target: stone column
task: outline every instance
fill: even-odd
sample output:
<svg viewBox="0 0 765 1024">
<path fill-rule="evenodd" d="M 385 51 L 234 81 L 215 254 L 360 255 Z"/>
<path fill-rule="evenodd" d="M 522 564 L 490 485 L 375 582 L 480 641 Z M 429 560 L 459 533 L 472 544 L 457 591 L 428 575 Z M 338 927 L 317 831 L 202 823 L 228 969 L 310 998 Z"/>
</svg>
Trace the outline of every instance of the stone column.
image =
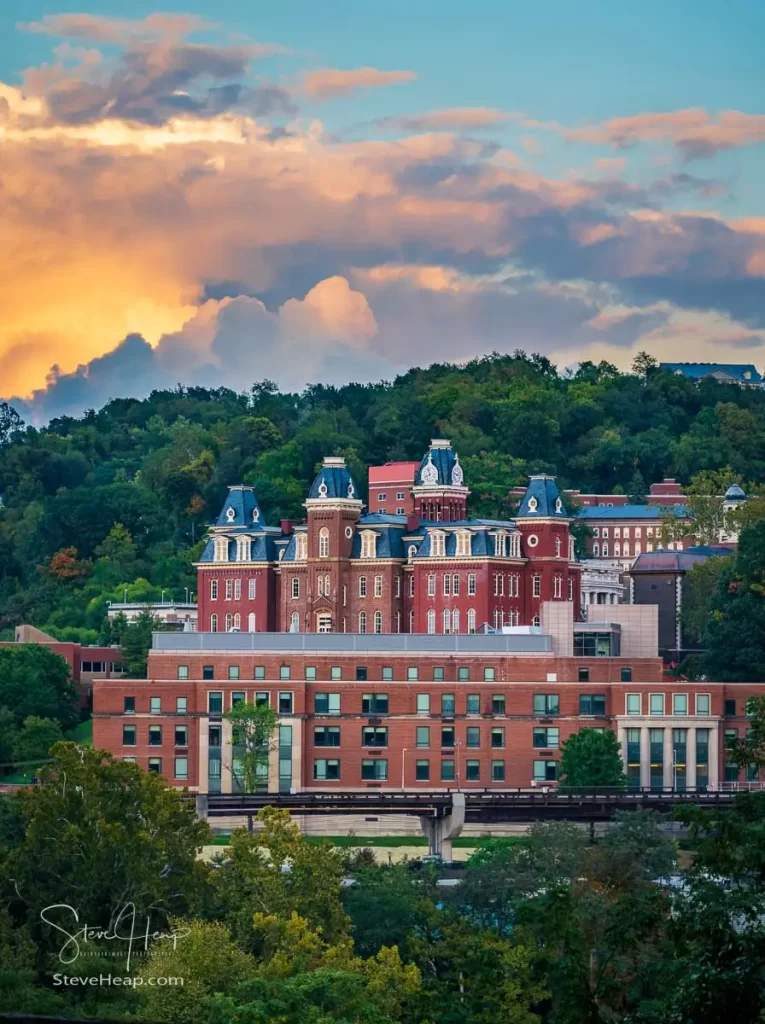
<svg viewBox="0 0 765 1024">
<path fill-rule="evenodd" d="M 719 747 L 720 739 L 719 723 L 715 723 L 709 723 L 710 728 L 709 745 L 709 763 L 708 767 L 709 783 L 709 789 L 720 789 Z"/>
<path fill-rule="evenodd" d="M 674 762 L 674 754 L 672 736 L 672 729 L 665 724 L 664 730 L 663 745 L 663 784 L 664 788 L 672 788 L 674 785 L 674 772 L 673 768 Z"/>
<path fill-rule="evenodd" d="M 686 752 L 686 785 L 688 789 L 695 788 L 697 784 L 696 761 L 696 728 L 692 727 L 687 729 Z"/>
<path fill-rule="evenodd" d="M 648 726 L 643 726 L 640 730 L 640 787 L 646 789 L 650 787 L 650 735 Z"/>
<path fill-rule="evenodd" d="M 197 720 L 198 736 L 198 763 L 197 768 L 198 776 L 197 780 L 199 793 L 207 793 L 209 789 L 209 721 L 207 717 L 203 717 Z M 191 734 L 192 728 L 192 723 L 189 723 L 189 731 Z"/>
<path fill-rule="evenodd" d="M 232 791 L 232 761 L 233 757 L 232 744 L 232 723 L 224 719 L 222 722 L 221 737 L 221 794 L 230 794 Z"/>
</svg>

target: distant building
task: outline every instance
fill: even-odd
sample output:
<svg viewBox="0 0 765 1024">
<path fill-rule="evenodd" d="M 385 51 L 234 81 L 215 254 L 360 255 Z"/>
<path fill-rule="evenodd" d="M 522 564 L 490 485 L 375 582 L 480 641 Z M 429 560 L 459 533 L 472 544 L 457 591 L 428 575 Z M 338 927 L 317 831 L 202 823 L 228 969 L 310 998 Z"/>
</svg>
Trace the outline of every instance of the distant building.
<svg viewBox="0 0 765 1024">
<path fill-rule="evenodd" d="M 582 574 L 581 583 L 583 611 L 587 611 L 589 605 L 608 605 L 621 604 L 624 599 L 626 589 L 623 578 L 623 568 L 622 563 L 616 560 L 596 559 L 587 559 L 582 562 Z"/>
<path fill-rule="evenodd" d="M 685 505 L 688 496 L 683 492 L 682 486 L 673 478 L 664 478 L 662 482 L 651 484 L 648 493 L 644 496 L 648 504 L 665 506 Z M 563 494 L 575 504 L 581 506 L 603 506 L 612 507 L 628 505 L 633 499 L 627 494 L 594 494 L 582 493 L 578 490 L 566 489 Z"/>
<path fill-rule="evenodd" d="M 661 539 L 662 519 L 668 512 L 668 506 L 624 504 L 611 506 L 585 506 L 578 510 L 578 518 L 584 521 L 593 533 L 587 540 L 588 553 L 591 559 L 617 560 L 624 570 L 629 569 L 636 557 L 664 546 L 668 551 L 683 550 L 694 545 L 694 540 L 689 537 L 664 543 Z M 687 509 L 683 506 L 672 506 L 671 510 L 680 521 L 688 524 L 692 521 Z"/>
<path fill-rule="evenodd" d="M 177 629 L 196 630 L 197 624 L 198 607 L 196 603 L 188 602 L 112 602 L 108 609 L 108 617 L 111 622 L 115 617 L 121 614 L 125 616 L 128 622 L 135 622 L 142 612 L 148 612 L 156 619 L 167 627 Z"/>
<path fill-rule="evenodd" d="M 371 466 L 368 473 L 369 513 L 412 515 L 414 511 L 414 500 L 412 495 L 416 474 L 420 466 L 420 462 L 388 462 L 381 466 Z"/>
<path fill-rule="evenodd" d="M 752 364 L 687 363 L 679 362 L 677 363 L 660 363 L 660 368 L 666 371 L 693 381 L 700 381 L 706 379 L 711 379 L 744 387 L 765 388 L 765 380 Z"/>
</svg>

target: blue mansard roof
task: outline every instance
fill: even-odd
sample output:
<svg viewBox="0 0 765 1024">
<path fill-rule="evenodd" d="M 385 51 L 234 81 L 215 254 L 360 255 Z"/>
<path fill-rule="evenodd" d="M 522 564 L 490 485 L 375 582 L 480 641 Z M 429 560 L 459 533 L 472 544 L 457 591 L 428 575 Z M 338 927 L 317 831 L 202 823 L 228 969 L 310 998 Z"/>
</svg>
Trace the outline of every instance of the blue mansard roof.
<svg viewBox="0 0 765 1024">
<path fill-rule="evenodd" d="M 251 535 L 250 561 L 256 562 L 267 561 L 274 561 L 278 559 L 278 554 L 275 542 L 282 536 L 278 527 L 264 529 Z M 214 562 L 214 537 L 209 537 L 200 559 L 201 563 Z M 232 536 L 229 540 L 228 549 L 228 561 L 235 562 L 237 548 L 235 540 Z M 234 534 L 243 533 L 241 529 L 235 528 Z"/>
<path fill-rule="evenodd" d="M 435 438 L 423 458 L 415 476 L 415 486 L 431 486 L 435 487 L 450 486 L 464 486 L 464 478 L 458 455 L 453 450 L 449 441 Z"/>
<path fill-rule="evenodd" d="M 667 506 L 626 504 L 619 506 L 584 506 L 577 511 L 577 518 L 592 520 L 613 519 L 658 519 L 664 514 L 670 512 L 679 518 L 690 518 L 690 514 L 687 508 L 682 505 Z"/>
<path fill-rule="evenodd" d="M 329 457 L 324 459 L 323 464 L 312 485 L 309 494 L 309 499 L 344 499 L 359 500 L 359 493 L 343 458 L 339 457 Z"/>
<path fill-rule="evenodd" d="M 678 363 L 661 363 L 660 368 L 674 374 L 683 376 L 691 380 L 699 380 L 718 371 L 728 375 L 743 384 L 764 386 L 765 382 L 762 376 L 752 364 L 694 363 L 676 362 Z"/>
<path fill-rule="evenodd" d="M 244 485 L 230 486 L 227 496 L 215 525 L 219 527 L 252 529 L 265 526 L 266 522 L 259 505 L 253 489 Z"/>
<path fill-rule="evenodd" d="M 569 516 L 554 478 L 541 474 L 531 476 L 527 487 L 516 514 L 516 518 L 548 518 L 567 519 Z"/>
</svg>

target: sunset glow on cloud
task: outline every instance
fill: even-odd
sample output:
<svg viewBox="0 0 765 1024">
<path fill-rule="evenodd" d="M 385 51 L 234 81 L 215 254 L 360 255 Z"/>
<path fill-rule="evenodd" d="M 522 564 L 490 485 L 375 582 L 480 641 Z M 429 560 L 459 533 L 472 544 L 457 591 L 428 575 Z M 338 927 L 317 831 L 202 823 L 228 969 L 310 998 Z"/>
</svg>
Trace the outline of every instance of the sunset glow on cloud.
<svg viewBox="0 0 765 1024">
<path fill-rule="evenodd" d="M 448 97 L 439 109 L 430 101 L 428 73 L 396 52 L 351 53 L 341 62 L 291 39 L 254 28 L 248 35 L 199 12 L 159 13 L 133 20 L 125 17 L 50 12 L 13 31 L 49 53 L 32 66 L 0 68 L 0 221 L 4 237 L 0 253 L 0 396 L 20 398 L 27 415 L 39 419 L 177 382 L 244 387 L 267 376 L 292 389 L 316 381 L 387 379 L 411 365 L 523 348 L 552 355 L 565 364 L 598 357 L 626 366 L 640 348 L 666 358 L 765 363 L 765 234 L 761 191 L 746 183 L 747 161 L 762 160 L 765 114 L 678 104 L 677 109 L 570 118 L 566 110 L 523 110 L 511 95 Z"/>
</svg>

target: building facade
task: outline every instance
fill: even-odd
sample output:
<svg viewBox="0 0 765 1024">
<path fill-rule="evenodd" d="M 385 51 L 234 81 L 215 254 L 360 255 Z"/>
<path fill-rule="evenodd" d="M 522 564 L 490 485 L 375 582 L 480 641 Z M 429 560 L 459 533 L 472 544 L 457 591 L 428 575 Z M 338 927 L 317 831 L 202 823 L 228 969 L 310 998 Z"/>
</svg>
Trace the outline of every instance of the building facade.
<svg viewBox="0 0 765 1024">
<path fill-rule="evenodd" d="M 656 652 L 656 607 L 590 606 L 587 623 L 575 623 L 571 604 L 543 604 L 544 627 L 504 627 L 503 633 L 439 636 L 332 634 L 236 634 L 158 633 L 150 655 L 148 680 L 103 680 L 96 683 L 94 699 L 94 744 L 197 793 L 226 793 L 240 790 L 242 749 L 235 746 L 232 725 L 224 716 L 240 702 L 268 703 L 280 716 L 262 786 L 270 791 L 507 789 L 556 784 L 562 743 L 580 728 L 613 729 L 620 738 L 629 785 L 646 787 L 746 785 L 747 776 L 725 762 L 725 743 L 746 729 L 745 701 L 765 686 L 668 680 Z"/>
<path fill-rule="evenodd" d="M 468 490 L 458 456 L 447 440 L 434 440 L 419 464 L 402 513 L 365 512 L 355 483 L 342 457 L 326 457 L 305 501 L 306 522 L 267 526 L 253 489 L 240 485 L 231 488 L 198 566 L 198 629 L 203 632 L 390 633 L 472 634 L 486 623 L 492 627 L 538 625 L 543 601 L 571 602 L 576 618 L 580 608 L 580 573 L 569 528 L 571 521 L 552 477 L 532 476 L 513 520 L 469 519 L 467 511 Z"/>
</svg>

